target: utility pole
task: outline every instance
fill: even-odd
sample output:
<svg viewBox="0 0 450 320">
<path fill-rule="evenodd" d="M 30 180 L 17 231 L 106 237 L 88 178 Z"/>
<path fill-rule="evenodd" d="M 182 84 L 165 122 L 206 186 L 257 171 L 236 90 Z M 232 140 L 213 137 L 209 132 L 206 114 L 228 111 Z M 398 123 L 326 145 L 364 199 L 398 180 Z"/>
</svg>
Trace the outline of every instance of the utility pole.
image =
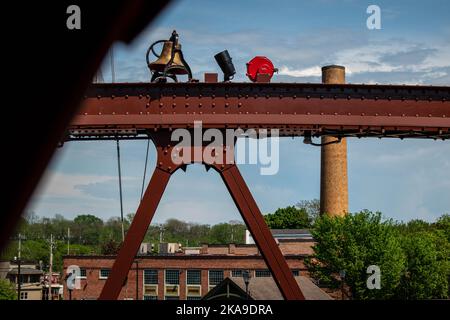
<svg viewBox="0 0 450 320">
<path fill-rule="evenodd" d="M 116 141 L 117 147 L 117 156 L 118 166 L 119 186 L 120 208 L 121 218 L 121 226 L 122 238 L 122 242 L 124 242 L 124 236 L 125 238 L 124 231 L 124 225 L 123 210 L 123 206 L 122 187 L 121 169 L 120 160 L 120 149 L 119 140 L 118 137 Z"/>
<path fill-rule="evenodd" d="M 68 228 L 67 239 L 67 255 L 70 255 L 70 228 Z"/>
<path fill-rule="evenodd" d="M 162 224 L 160 226 L 160 243 L 164 242 L 163 241 L 163 234 L 164 228 Z"/>
<path fill-rule="evenodd" d="M 52 281 L 52 277 L 53 259 L 53 236 L 51 233 L 50 242 L 50 251 L 49 270 L 49 281 L 48 279 L 49 286 L 48 295 L 49 293 L 48 300 L 53 300 L 52 293 L 52 286 L 51 288 Z"/>
<path fill-rule="evenodd" d="M 18 253 L 18 260 L 17 258 L 18 266 L 18 272 L 17 276 L 18 288 L 17 286 L 18 294 L 18 300 L 21 300 L 21 238 L 22 238 L 20 233 L 19 232 Z"/>
</svg>

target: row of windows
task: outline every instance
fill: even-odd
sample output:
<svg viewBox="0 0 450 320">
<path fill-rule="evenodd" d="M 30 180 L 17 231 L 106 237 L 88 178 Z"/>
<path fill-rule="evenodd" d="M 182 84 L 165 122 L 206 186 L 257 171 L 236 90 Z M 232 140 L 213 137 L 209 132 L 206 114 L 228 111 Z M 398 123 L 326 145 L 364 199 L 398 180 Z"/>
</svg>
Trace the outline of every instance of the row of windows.
<svg viewBox="0 0 450 320">
<path fill-rule="evenodd" d="M 165 283 L 172 285 L 179 285 L 179 280 L 180 270 L 170 269 L 165 270 Z M 186 279 L 186 283 L 189 285 L 197 285 L 201 284 L 201 270 L 187 270 Z M 158 284 L 158 270 L 154 269 L 144 269 L 144 284 Z M 209 285 L 216 285 L 220 283 L 224 278 L 224 270 L 209 270 Z M 271 272 L 267 269 L 257 269 L 255 272 L 255 277 L 271 277 Z M 100 279 L 107 279 L 110 273 L 110 269 L 100 269 Z M 235 269 L 231 271 L 231 277 L 242 277 L 244 270 L 240 269 Z M 301 272 L 297 269 L 293 269 L 292 272 L 294 276 L 299 276 Z M 81 269 L 81 277 L 86 277 L 86 269 Z"/>
</svg>

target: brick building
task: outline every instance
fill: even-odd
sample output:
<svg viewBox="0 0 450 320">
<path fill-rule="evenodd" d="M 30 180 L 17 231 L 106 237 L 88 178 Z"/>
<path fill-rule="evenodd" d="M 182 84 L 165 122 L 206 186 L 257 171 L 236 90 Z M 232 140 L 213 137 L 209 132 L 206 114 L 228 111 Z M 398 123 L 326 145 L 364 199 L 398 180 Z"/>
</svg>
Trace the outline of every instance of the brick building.
<svg viewBox="0 0 450 320">
<path fill-rule="evenodd" d="M 128 278 L 122 289 L 119 299 L 171 300 L 199 300 L 218 284 L 228 277 L 239 282 L 242 277 L 242 270 L 250 270 L 253 278 L 272 278 L 265 262 L 254 244 L 230 244 L 228 245 L 206 245 L 196 248 L 183 248 L 176 253 L 156 254 L 138 254 L 128 274 Z M 97 299 L 102 289 L 114 262 L 115 256 L 71 255 L 64 257 L 64 273 L 71 266 L 78 266 L 80 270 L 80 289 L 74 289 L 71 294 L 72 299 Z M 303 259 L 312 253 L 313 239 L 277 239 L 278 244 L 295 276 L 304 276 L 308 274 Z M 69 293 L 65 285 L 64 298 L 69 300 Z M 315 286 L 311 283 L 307 285 Z"/>
</svg>

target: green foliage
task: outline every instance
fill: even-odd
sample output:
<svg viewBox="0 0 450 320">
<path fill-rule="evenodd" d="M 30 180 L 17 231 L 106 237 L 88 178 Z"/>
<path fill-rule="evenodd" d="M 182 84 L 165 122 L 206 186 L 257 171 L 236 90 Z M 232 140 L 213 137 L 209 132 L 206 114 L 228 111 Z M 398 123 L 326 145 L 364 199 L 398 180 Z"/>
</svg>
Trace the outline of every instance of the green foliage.
<svg viewBox="0 0 450 320">
<path fill-rule="evenodd" d="M 340 286 L 339 270 L 346 270 L 345 282 L 350 288 L 351 294 L 354 299 L 421 299 L 448 298 L 448 289 L 450 246 L 448 239 L 449 226 L 447 216 L 443 216 L 434 225 L 417 219 L 406 224 L 389 221 L 382 221 L 380 213 L 363 212 L 342 217 L 333 217 L 323 216 L 316 220 L 312 233 L 317 242 L 314 248 L 314 255 L 306 262 L 312 276 L 325 285 L 332 287 Z M 368 289 L 366 283 L 368 276 L 366 270 L 369 265 L 377 265 L 381 271 L 381 290 Z"/>
<path fill-rule="evenodd" d="M 293 206 L 289 206 L 285 208 L 280 208 L 276 210 L 274 214 L 268 214 L 264 216 L 266 222 L 269 228 L 274 229 L 293 229 L 308 228 L 311 226 L 311 222 L 307 212 L 304 208 L 300 209 Z"/>
<path fill-rule="evenodd" d="M 313 277 L 319 279 L 321 283 L 335 288 L 340 284 L 339 273 L 342 269 L 346 271 L 345 282 L 350 288 L 354 299 L 376 299 L 393 297 L 400 280 L 405 264 L 405 258 L 391 221 L 381 223 L 381 213 L 374 214 L 365 211 L 356 214 L 343 217 L 333 217 L 323 216 L 316 221 L 312 234 L 317 242 L 314 248 L 314 255 L 307 263 Z M 367 268 L 371 265 L 377 265 L 382 271 L 381 290 L 368 290 L 366 282 L 368 277 Z"/>
<path fill-rule="evenodd" d="M 445 240 L 438 234 L 423 231 L 410 235 L 403 235 L 401 243 L 407 258 L 407 267 L 402 277 L 398 292 L 398 298 L 403 299 L 423 299 L 444 298 L 448 298 L 448 286 L 449 266 L 448 256 L 449 252 L 448 247 L 448 242 L 445 246 Z"/>
<path fill-rule="evenodd" d="M 0 279 L 0 300 L 17 300 L 17 292 L 16 292 L 14 284 L 12 283 L 8 280 L 4 279 Z"/>
</svg>

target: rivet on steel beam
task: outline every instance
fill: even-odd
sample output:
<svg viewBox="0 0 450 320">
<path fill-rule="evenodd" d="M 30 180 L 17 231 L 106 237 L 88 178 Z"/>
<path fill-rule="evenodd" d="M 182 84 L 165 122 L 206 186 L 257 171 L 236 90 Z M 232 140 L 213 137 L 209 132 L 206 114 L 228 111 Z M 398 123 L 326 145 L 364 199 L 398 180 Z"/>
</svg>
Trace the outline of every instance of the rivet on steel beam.
<svg viewBox="0 0 450 320">
<path fill-rule="evenodd" d="M 378 113 L 375 113 L 375 116 L 378 116 Z"/>
<path fill-rule="evenodd" d="M 160 108 L 163 107 L 163 103 L 159 103 L 159 106 Z"/>
<path fill-rule="evenodd" d="M 296 99 L 298 97 L 295 95 L 293 95 L 293 99 Z"/>
<path fill-rule="evenodd" d="M 269 99 L 270 96 L 267 94 L 265 96 L 266 99 Z"/>
<path fill-rule="evenodd" d="M 247 93 L 245 96 L 246 100 L 249 96 Z"/>
<path fill-rule="evenodd" d="M 214 95 L 216 94 L 213 94 L 211 96 L 213 100 L 216 96 Z"/>
<path fill-rule="evenodd" d="M 115 97 L 115 95 L 111 95 L 111 99 L 114 99 Z"/>
<path fill-rule="evenodd" d="M 419 114 L 415 114 L 416 117 L 419 117 Z"/>
<path fill-rule="evenodd" d="M 225 99 L 228 99 L 229 95 L 227 94 L 225 94 Z"/>
<path fill-rule="evenodd" d="M 312 97 L 309 95 L 307 95 L 306 98 L 309 99 Z"/>
<path fill-rule="evenodd" d="M 150 95 L 148 93 L 146 96 L 147 99 L 150 99 Z"/>
<path fill-rule="evenodd" d="M 361 116 L 365 116 L 365 113 L 361 113 Z"/>
<path fill-rule="evenodd" d="M 322 113 L 321 111 L 320 115 L 324 115 L 323 111 Z"/>
<path fill-rule="evenodd" d="M 202 103 L 199 103 L 198 106 L 200 109 L 202 107 Z"/>
<path fill-rule="evenodd" d="M 115 115 L 115 112 L 112 112 L 112 115 Z"/>
<path fill-rule="evenodd" d="M 202 94 L 199 94 L 198 97 L 201 98 L 202 98 Z"/>
<path fill-rule="evenodd" d="M 126 96 L 125 94 L 125 99 L 128 99 L 129 98 L 128 93 Z"/>
<path fill-rule="evenodd" d="M 266 114 L 270 114 L 267 110 Z"/>
<path fill-rule="evenodd" d="M 392 99 L 392 97 L 390 96 L 388 96 L 388 100 L 391 101 Z"/>
<path fill-rule="evenodd" d="M 335 96 L 334 94 L 333 99 L 336 100 L 337 98 L 336 94 Z"/>
<path fill-rule="evenodd" d="M 297 115 L 297 112 L 292 113 L 295 115 Z"/>
<path fill-rule="evenodd" d="M 98 111 L 98 115 L 101 115 L 103 113 L 99 112 Z"/>
<path fill-rule="evenodd" d="M 176 97 L 175 93 L 173 96 L 172 94 L 172 98 L 175 99 Z"/>
<path fill-rule="evenodd" d="M 419 101 L 419 98 L 417 97 L 415 97 L 415 101 Z"/>
<path fill-rule="evenodd" d="M 227 112 L 226 110 L 225 114 L 229 114 L 228 110 Z"/>
<path fill-rule="evenodd" d="M 432 114 L 428 114 L 428 117 L 432 117 Z"/>
<path fill-rule="evenodd" d="M 393 114 L 389 113 L 388 112 L 388 116 L 391 116 Z"/>
<path fill-rule="evenodd" d="M 160 114 L 162 115 L 163 113 L 161 110 Z"/>
<path fill-rule="evenodd" d="M 88 115 L 87 111 L 86 113 L 85 111 L 84 115 Z"/>
<path fill-rule="evenodd" d="M 159 163 L 160 168 L 163 164 L 162 162 L 159 162 Z M 156 129 L 156 128 L 155 127 L 155 129 Z"/>
<path fill-rule="evenodd" d="M 176 103 L 173 103 L 172 106 L 172 108 L 175 108 L 176 107 Z"/>
<path fill-rule="evenodd" d="M 282 99 L 283 97 L 282 93 L 281 95 L 280 93 L 279 98 Z"/>
<path fill-rule="evenodd" d="M 349 96 L 348 94 L 347 99 L 350 100 L 351 98 L 350 94 Z"/>
<path fill-rule="evenodd" d="M 147 109 L 150 105 L 150 103 L 147 103 L 146 105 Z"/>
<path fill-rule="evenodd" d="M 212 104 L 213 109 L 216 105 L 215 103 L 212 103 Z"/>
<path fill-rule="evenodd" d="M 405 114 L 402 114 L 402 117 L 405 117 Z"/>
<path fill-rule="evenodd" d="M 445 114 L 441 116 L 444 118 L 447 116 Z"/>
<path fill-rule="evenodd" d="M 97 95 L 97 99 L 100 99 L 102 97 L 99 95 Z"/>
<path fill-rule="evenodd" d="M 242 103 L 238 103 L 238 106 L 239 108 L 242 107 Z"/>
<path fill-rule="evenodd" d="M 143 94 L 139 94 L 138 98 L 139 96 L 139 99 L 142 99 L 143 96 L 141 95 Z"/>
<path fill-rule="evenodd" d="M 225 103 L 225 107 L 229 107 L 229 103 Z"/>
<path fill-rule="evenodd" d="M 212 114 L 216 114 L 215 110 L 214 112 L 213 110 Z"/>
<path fill-rule="evenodd" d="M 380 98 L 377 96 L 376 95 L 374 99 L 377 100 Z"/>
<path fill-rule="evenodd" d="M 336 112 L 333 114 L 336 116 L 339 114 Z"/>
<path fill-rule="evenodd" d="M 130 113 L 127 111 L 126 114 L 127 115 Z"/>
<path fill-rule="evenodd" d="M 198 113 L 201 115 L 204 113 L 201 111 Z"/>
<path fill-rule="evenodd" d="M 320 99 L 323 99 L 325 97 L 322 95 L 320 95 Z"/>
<path fill-rule="evenodd" d="M 351 113 L 349 112 L 346 114 L 349 116 L 351 116 Z"/>
<path fill-rule="evenodd" d="M 189 94 L 186 94 L 185 97 L 187 100 L 189 98 Z"/>
<path fill-rule="evenodd" d="M 442 102 L 445 102 L 446 100 L 446 98 L 442 98 Z"/>
<path fill-rule="evenodd" d="M 428 100 L 430 103 L 432 101 L 432 97 L 429 97 Z"/>
<path fill-rule="evenodd" d="M 364 100 L 366 98 L 363 96 L 361 96 L 361 100 Z"/>
<path fill-rule="evenodd" d="M 189 103 L 186 103 L 185 106 L 186 108 L 189 107 Z"/>
</svg>

